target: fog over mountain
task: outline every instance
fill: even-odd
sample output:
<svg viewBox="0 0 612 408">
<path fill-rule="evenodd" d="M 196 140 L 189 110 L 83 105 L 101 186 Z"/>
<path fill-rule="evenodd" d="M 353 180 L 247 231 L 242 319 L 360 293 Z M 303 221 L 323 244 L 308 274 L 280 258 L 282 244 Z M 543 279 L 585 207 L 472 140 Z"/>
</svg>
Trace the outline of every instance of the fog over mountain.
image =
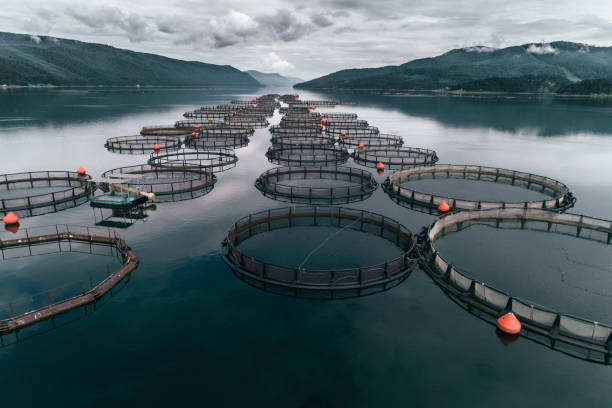
<svg viewBox="0 0 612 408">
<path fill-rule="evenodd" d="M 374 2 L 363 0 L 314 0 L 304 3 L 281 0 L 263 0 L 256 2 L 220 0 L 170 2 L 163 0 L 106 1 L 96 0 L 85 3 L 63 0 L 3 0 L 0 24 L 3 31 L 75 39 L 187 60 L 194 60 L 222 65 L 231 65 L 243 71 L 251 69 L 310 79 L 351 67 L 363 68 L 402 64 L 408 61 L 442 54 L 448 50 L 476 46 L 502 48 L 519 44 L 540 43 L 545 44 L 560 40 L 599 46 L 609 45 L 612 34 L 612 2 L 600 0 L 571 1 L 567 0 L 517 0 L 510 2 L 503 0 L 441 0 L 437 1 L 407 0 L 383 0 Z"/>
</svg>

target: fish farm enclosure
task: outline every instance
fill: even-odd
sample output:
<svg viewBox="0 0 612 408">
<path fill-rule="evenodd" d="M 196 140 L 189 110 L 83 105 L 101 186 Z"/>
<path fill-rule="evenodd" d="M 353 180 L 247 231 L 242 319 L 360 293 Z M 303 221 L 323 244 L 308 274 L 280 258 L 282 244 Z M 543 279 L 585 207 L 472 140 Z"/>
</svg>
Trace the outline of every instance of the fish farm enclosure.
<svg viewBox="0 0 612 408">
<path fill-rule="evenodd" d="M 429 363 L 472 381 L 513 384 L 504 370 L 515 376 L 525 367 L 553 378 L 553 367 L 570 372 L 612 380 L 612 321 L 597 309 L 609 304 L 608 282 L 612 282 L 612 222 L 603 209 L 607 175 L 597 175 L 583 187 L 579 174 L 535 157 L 546 152 L 521 152 L 521 143 L 545 143 L 534 137 L 488 145 L 488 134 L 463 142 L 477 127 L 461 121 L 476 120 L 454 103 L 471 104 L 475 110 L 484 100 L 455 101 L 452 97 L 395 98 L 355 93 L 297 94 L 273 89 L 262 95 L 219 93 L 202 99 L 200 89 L 186 103 L 174 104 L 160 99 L 160 108 L 143 113 L 138 109 L 115 129 L 92 128 L 89 139 L 63 145 L 65 161 L 50 155 L 2 168 L 0 176 L 0 269 L 0 353 L 11 356 L 49 339 L 48 354 L 61 342 L 112 350 L 118 360 L 118 384 L 127 375 L 142 375 L 136 361 L 146 368 L 145 382 L 156 373 L 153 356 L 174 394 L 180 388 L 174 380 L 197 390 L 202 385 L 184 380 L 177 367 L 189 366 L 192 379 L 202 367 L 211 367 L 211 383 L 233 402 L 245 396 L 232 396 L 220 378 L 235 384 L 239 372 L 255 404 L 280 405 L 279 400 L 261 399 L 261 369 L 301 368 L 295 378 L 280 369 L 283 400 L 308 377 L 317 396 L 300 394 L 300 406 L 328 406 L 324 391 L 339 373 L 368 361 L 361 374 L 371 377 L 378 390 L 402 389 L 408 379 L 434 395 L 433 378 L 449 378 L 429 372 Z M 521 245 L 542 248 L 538 261 L 520 275 L 508 270 Z M 377 391 L 355 378 L 363 392 L 344 401 L 351 407 Z M 502 134 L 512 125 L 497 122 L 486 126 Z M 443 103 L 447 122 L 436 128 L 440 109 L 435 103 Z M 534 128 L 527 114 L 513 130 Z M 150 347 L 142 343 L 141 334 L 162 339 Z M 337 385 L 351 394 L 357 388 L 342 378 Z M 574 255 L 583 247 L 572 242 L 587 242 L 593 253 Z M 496 242 L 472 239 L 484 229 Z M 453 385 L 451 394 L 465 396 L 464 383 Z M 606 165 L 606 157 L 597 156 L 589 169 Z M 418 120 L 422 105 L 430 108 L 431 116 Z M 329 401 L 342 407 L 342 398 L 333 391 Z M 509 231 L 536 234 L 523 240 Z M 503 369 L 494 365 L 491 355 L 506 363 Z M 116 350 L 113 342 L 123 343 L 129 353 Z M 451 402 L 446 394 L 438 399 L 441 407 Z M 574 123 L 588 127 L 589 118 Z M 557 270 L 564 263 L 572 273 Z"/>
</svg>

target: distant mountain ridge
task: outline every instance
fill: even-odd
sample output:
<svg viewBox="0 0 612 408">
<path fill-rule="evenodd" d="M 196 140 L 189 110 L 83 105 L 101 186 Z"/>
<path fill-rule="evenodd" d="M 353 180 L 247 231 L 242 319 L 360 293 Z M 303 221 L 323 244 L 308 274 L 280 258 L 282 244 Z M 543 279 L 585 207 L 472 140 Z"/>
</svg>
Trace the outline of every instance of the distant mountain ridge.
<svg viewBox="0 0 612 408">
<path fill-rule="evenodd" d="M 541 77 L 564 78 L 571 82 L 587 79 L 612 78 L 612 47 L 597 47 L 571 42 L 552 42 L 554 43 L 527 44 L 499 49 L 480 46 L 455 49 L 436 57 L 419 59 L 397 66 L 388 66 L 376 68 L 342 70 L 313 80 L 293 85 L 296 89 L 383 89 L 430 90 L 450 88 L 462 83 L 493 78 L 514 78 L 530 76 Z"/>
<path fill-rule="evenodd" d="M 296 83 L 304 81 L 302 79 L 286 76 L 281 75 L 277 73 L 266 73 L 254 70 L 245 71 L 260 83 L 265 86 L 291 86 Z"/>
<path fill-rule="evenodd" d="M 228 65 L 217 65 L 194 61 L 186 61 L 164 57 L 159 55 L 136 52 L 105 45 L 51 37 L 0 32 L 0 84 L 17 85 L 47 84 L 52 85 L 98 85 L 121 86 L 129 85 L 182 86 L 194 85 L 199 86 L 252 88 L 262 86 L 252 76 Z"/>
</svg>

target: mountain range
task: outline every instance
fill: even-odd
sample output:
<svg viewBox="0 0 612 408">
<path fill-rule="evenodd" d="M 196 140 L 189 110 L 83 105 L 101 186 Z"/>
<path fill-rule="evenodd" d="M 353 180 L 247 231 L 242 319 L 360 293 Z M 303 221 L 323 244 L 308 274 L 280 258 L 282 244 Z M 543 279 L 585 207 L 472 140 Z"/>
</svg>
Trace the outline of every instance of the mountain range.
<svg viewBox="0 0 612 408">
<path fill-rule="evenodd" d="M 249 70 L 244 72 L 246 72 L 254 78 L 260 83 L 265 86 L 276 87 L 284 87 L 291 86 L 296 83 L 303 82 L 303 80 L 299 78 L 291 77 L 287 76 L 283 76 L 277 73 L 264 73 L 259 71 L 253 70 Z"/>
<path fill-rule="evenodd" d="M 386 66 L 378 68 L 354 69 L 343 70 L 293 86 L 299 89 L 343 89 L 418 90 L 460 89 L 465 85 L 472 89 L 478 86 L 474 81 L 490 80 L 479 85 L 487 85 L 484 90 L 495 90 L 503 80 L 491 81 L 491 79 L 508 78 L 523 82 L 523 89 L 542 89 L 542 84 L 547 89 L 553 91 L 569 84 L 584 80 L 591 80 L 603 78 L 612 78 L 612 47 L 597 47 L 584 44 L 568 42 L 554 42 L 550 43 L 534 43 L 497 49 L 481 46 L 454 49 L 439 56 L 414 60 L 398 66 Z"/>
<path fill-rule="evenodd" d="M 105 45 L 52 37 L 0 32 L 0 84 L 13 85 L 24 85 L 91 86 L 95 85 L 114 86 L 133 86 L 137 84 L 144 86 L 190 86 L 252 88 L 263 86 L 271 78 L 289 87 L 294 82 L 277 74 L 261 74 L 256 71 L 243 72 L 231 66 L 210 64 L 197 61 L 184 61 L 153 54 L 136 52 Z"/>
</svg>

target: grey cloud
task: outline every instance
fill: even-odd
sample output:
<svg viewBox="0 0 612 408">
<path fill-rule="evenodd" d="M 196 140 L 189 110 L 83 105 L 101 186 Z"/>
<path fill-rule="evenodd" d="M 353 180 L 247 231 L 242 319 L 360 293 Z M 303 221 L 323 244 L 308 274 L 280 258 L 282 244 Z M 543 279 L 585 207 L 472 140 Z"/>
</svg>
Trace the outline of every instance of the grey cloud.
<svg viewBox="0 0 612 408">
<path fill-rule="evenodd" d="M 316 26 L 324 28 L 324 27 L 328 27 L 334 24 L 327 16 L 326 14 L 322 13 L 318 13 L 311 16 L 311 20 Z"/>
<path fill-rule="evenodd" d="M 86 26 L 96 29 L 117 28 L 123 31 L 131 42 L 138 42 L 146 40 L 150 37 L 151 32 L 146 20 L 139 15 L 127 13 L 118 8 L 109 6 L 102 6 L 94 9 L 69 9 L 68 14 Z"/>
<path fill-rule="evenodd" d="M 302 37 L 312 30 L 312 25 L 302 22 L 290 11 L 286 9 L 278 9 L 275 14 L 256 17 L 256 22 L 260 23 L 261 27 L 270 31 L 279 39 L 286 42 L 294 41 Z"/>
</svg>

